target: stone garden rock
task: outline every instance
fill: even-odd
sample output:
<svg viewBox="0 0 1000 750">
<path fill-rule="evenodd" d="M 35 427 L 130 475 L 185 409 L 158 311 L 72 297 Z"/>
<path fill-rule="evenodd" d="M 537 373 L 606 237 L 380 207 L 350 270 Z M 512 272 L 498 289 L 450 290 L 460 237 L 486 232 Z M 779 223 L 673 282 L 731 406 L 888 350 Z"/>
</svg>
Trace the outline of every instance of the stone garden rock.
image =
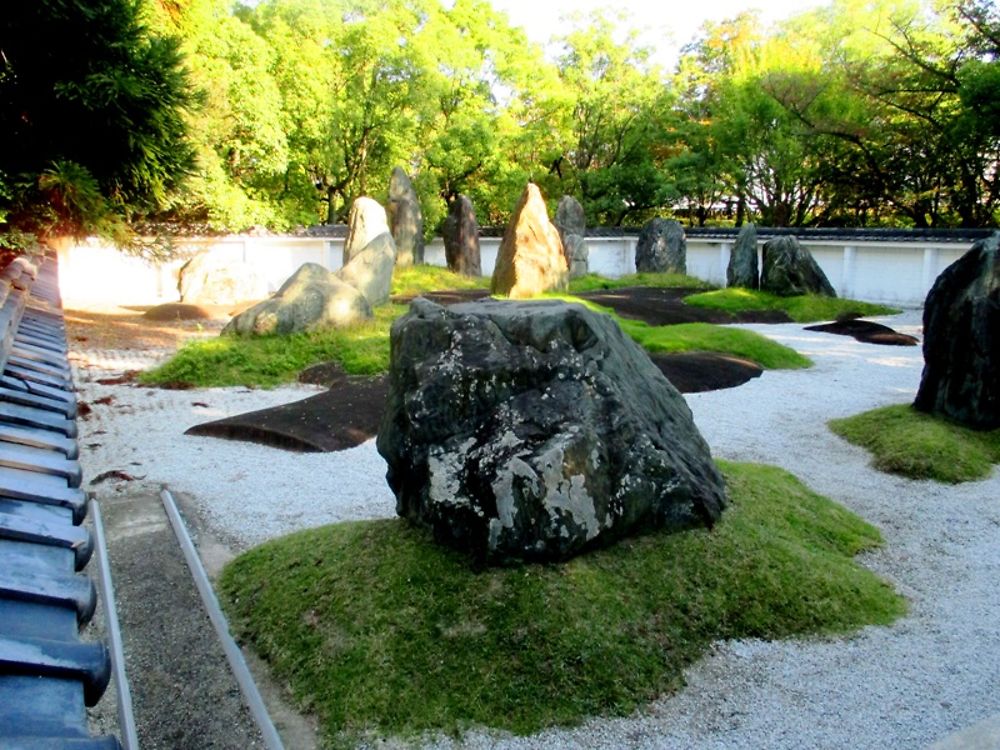
<svg viewBox="0 0 1000 750">
<path fill-rule="evenodd" d="M 372 198 L 361 196 L 353 202 L 349 213 L 348 224 L 348 234 L 344 244 L 342 264 L 346 266 L 352 257 L 359 252 L 381 234 L 390 232 L 385 211 L 379 203 Z"/>
<path fill-rule="evenodd" d="M 338 279 L 355 287 L 362 293 L 372 307 L 383 305 L 389 300 L 393 270 L 396 257 L 396 249 L 391 234 L 386 232 L 375 237 L 363 248 L 352 256 L 351 260 L 334 274 Z"/>
<path fill-rule="evenodd" d="M 557 208 L 555 224 L 559 232 L 568 266 L 571 279 L 586 275 L 589 270 L 589 251 L 585 240 L 586 230 L 585 212 L 581 204 L 571 196 L 566 195 L 561 198 Z"/>
<path fill-rule="evenodd" d="M 181 267 L 178 278 L 178 291 L 182 302 L 189 304 L 231 305 L 250 300 L 260 299 L 268 295 L 267 282 L 249 264 L 209 252 L 203 252 L 194 256 Z"/>
<path fill-rule="evenodd" d="M 756 290 L 760 284 L 759 275 L 756 226 L 752 223 L 745 223 L 740 230 L 732 250 L 727 268 L 727 287 L 738 287 Z"/>
<path fill-rule="evenodd" d="M 987 430 L 1000 428 L 1000 233 L 994 233 L 990 238 L 976 242 L 969 251 L 940 274 L 926 298 L 923 317 L 924 333 L 923 349 L 925 364 L 914 407 L 924 412 L 938 414 L 972 428 Z"/>
<path fill-rule="evenodd" d="M 409 178 L 402 168 L 396 166 L 391 173 L 389 188 L 388 218 L 392 236 L 396 245 L 398 265 L 407 266 L 424 261 L 424 224 L 420 202 Z"/>
<path fill-rule="evenodd" d="M 833 297 L 837 296 L 830 282 L 809 251 L 801 246 L 797 238 L 790 236 L 780 236 L 772 239 L 765 243 L 762 254 L 763 265 L 760 280 L 760 289 L 782 296 L 793 296 L 807 294 L 815 294 Z"/>
<path fill-rule="evenodd" d="M 682 226 L 677 221 L 654 218 L 645 225 L 640 232 L 637 243 L 635 260 L 637 272 L 670 273 L 686 274 L 686 240 Z"/>
<path fill-rule="evenodd" d="M 514 298 L 528 298 L 536 296 L 542 292 L 568 289 L 569 270 L 558 231 L 549 220 L 545 202 L 538 187 L 532 183 L 528 183 L 506 229 L 499 248 L 491 284 L 491 292 Z"/>
<path fill-rule="evenodd" d="M 295 272 L 270 299 L 263 301 L 234 317 L 223 330 L 223 334 L 230 333 L 249 335 L 287 334 L 320 328 L 342 326 L 361 319 L 372 317 L 371 305 L 359 290 L 330 273 L 321 265 L 306 262 Z"/>
<path fill-rule="evenodd" d="M 478 277 L 482 275 L 479 236 L 479 229 L 471 201 L 466 195 L 460 195 L 449 204 L 449 210 L 442 231 L 447 267 L 454 272 L 469 276 Z"/>
<path fill-rule="evenodd" d="M 378 435 L 377 448 L 388 464 L 387 479 L 396 496 L 399 515 L 433 530 L 436 539 L 492 564 L 521 560 L 560 560 L 631 534 L 662 527 L 712 526 L 725 506 L 724 483 L 682 397 L 637 344 L 623 334 L 612 318 L 560 301 L 518 302 L 487 300 L 444 307 L 418 298 L 392 328 L 389 397 Z"/>
</svg>

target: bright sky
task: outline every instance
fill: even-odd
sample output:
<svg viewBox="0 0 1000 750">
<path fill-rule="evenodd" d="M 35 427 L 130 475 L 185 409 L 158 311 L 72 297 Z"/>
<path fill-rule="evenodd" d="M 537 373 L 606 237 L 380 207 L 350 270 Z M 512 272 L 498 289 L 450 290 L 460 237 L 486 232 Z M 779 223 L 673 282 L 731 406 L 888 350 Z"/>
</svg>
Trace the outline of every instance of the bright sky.
<svg viewBox="0 0 1000 750">
<path fill-rule="evenodd" d="M 609 18 L 618 25 L 640 31 L 640 42 L 654 50 L 654 61 L 668 68 L 672 68 L 677 59 L 680 48 L 694 37 L 705 20 L 716 22 L 734 17 L 745 10 L 758 9 L 761 13 L 763 21 L 767 24 L 823 4 L 823 0 L 611 0 L 495 0 L 491 0 L 493 7 L 506 12 L 514 25 L 522 26 L 532 40 L 543 43 L 568 28 L 560 18 L 578 12 L 586 16 L 597 10 L 604 10 Z M 624 22 L 618 22 L 615 13 L 625 14 Z"/>
</svg>

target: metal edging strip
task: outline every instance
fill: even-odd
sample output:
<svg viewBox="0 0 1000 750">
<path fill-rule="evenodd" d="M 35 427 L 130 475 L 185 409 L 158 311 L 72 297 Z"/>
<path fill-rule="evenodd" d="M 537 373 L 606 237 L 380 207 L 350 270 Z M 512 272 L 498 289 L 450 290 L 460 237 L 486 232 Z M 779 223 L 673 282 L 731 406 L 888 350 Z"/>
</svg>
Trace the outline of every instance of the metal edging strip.
<svg viewBox="0 0 1000 750">
<path fill-rule="evenodd" d="M 282 742 L 270 717 L 240 649 L 231 636 L 226 618 L 222 612 L 213 589 L 174 500 L 168 489 L 163 488 L 160 494 L 163 505 L 185 557 L 207 612 L 225 652 L 227 659 L 256 723 L 261 732 L 265 746 L 270 750 L 284 750 Z"/>
<path fill-rule="evenodd" d="M 130 689 L 125 670 L 124 650 L 114 594 L 103 522 L 99 502 L 93 498 L 90 503 L 92 509 L 99 574 L 99 580 L 107 625 L 113 673 L 118 699 L 118 712 L 123 750 L 139 750 L 139 744 Z"/>
</svg>

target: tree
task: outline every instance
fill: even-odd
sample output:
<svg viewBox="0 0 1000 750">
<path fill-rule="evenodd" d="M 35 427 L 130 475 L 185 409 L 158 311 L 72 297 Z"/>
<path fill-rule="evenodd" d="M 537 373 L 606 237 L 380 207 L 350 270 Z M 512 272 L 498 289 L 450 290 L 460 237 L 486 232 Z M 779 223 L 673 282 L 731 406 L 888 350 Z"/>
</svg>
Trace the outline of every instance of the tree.
<svg viewBox="0 0 1000 750">
<path fill-rule="evenodd" d="M 6 141 L 0 155 L 0 215 L 10 226 L 45 236 L 66 233 L 78 236 L 97 230 L 125 240 L 127 221 L 162 209 L 193 163 L 182 114 L 191 102 L 175 39 L 150 35 L 139 22 L 139 8 L 133 0 L 37 0 L 6 6 L 0 17 L 0 128 Z"/>
<path fill-rule="evenodd" d="M 568 106 L 563 147 L 550 164 L 550 173 L 561 192 L 578 195 L 590 222 L 618 225 L 631 216 L 640 221 L 646 211 L 663 207 L 674 195 L 661 165 L 663 155 L 657 147 L 665 141 L 669 105 L 659 70 L 648 63 L 648 51 L 636 46 L 634 34 L 621 43 L 614 40 L 614 29 L 604 17 L 596 15 L 587 27 L 573 31 L 561 40 L 563 51 L 557 63 Z"/>
</svg>

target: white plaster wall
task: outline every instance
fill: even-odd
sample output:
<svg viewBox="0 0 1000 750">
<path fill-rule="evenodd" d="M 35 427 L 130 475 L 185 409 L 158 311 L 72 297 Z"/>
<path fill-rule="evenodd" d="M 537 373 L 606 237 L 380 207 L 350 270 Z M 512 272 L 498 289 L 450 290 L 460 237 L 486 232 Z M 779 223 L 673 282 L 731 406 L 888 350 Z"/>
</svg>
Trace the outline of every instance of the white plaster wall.
<svg viewBox="0 0 1000 750">
<path fill-rule="evenodd" d="M 333 270 L 341 268 L 343 240 L 324 238 L 238 236 L 184 240 L 179 247 L 183 257 L 165 264 L 153 264 L 92 240 L 60 250 L 60 283 L 65 307 L 84 306 L 149 305 L 178 300 L 177 274 L 185 259 L 202 250 L 217 253 L 230 262 L 244 262 L 253 266 L 266 280 L 270 291 L 276 290 L 302 263 L 314 262 Z M 918 243 L 873 243 L 821 241 L 805 243 L 840 295 L 864 300 L 910 306 L 920 306 L 937 275 L 966 251 L 971 243 L 930 245 Z M 637 235 L 620 238 L 588 238 L 590 270 L 612 278 L 635 272 L 634 259 Z M 731 241 L 687 238 L 688 274 L 724 287 Z M 496 237 L 480 239 L 482 274 L 492 275 L 500 242 Z M 439 237 L 425 246 L 425 262 L 431 265 L 446 266 L 443 243 Z"/>
</svg>

